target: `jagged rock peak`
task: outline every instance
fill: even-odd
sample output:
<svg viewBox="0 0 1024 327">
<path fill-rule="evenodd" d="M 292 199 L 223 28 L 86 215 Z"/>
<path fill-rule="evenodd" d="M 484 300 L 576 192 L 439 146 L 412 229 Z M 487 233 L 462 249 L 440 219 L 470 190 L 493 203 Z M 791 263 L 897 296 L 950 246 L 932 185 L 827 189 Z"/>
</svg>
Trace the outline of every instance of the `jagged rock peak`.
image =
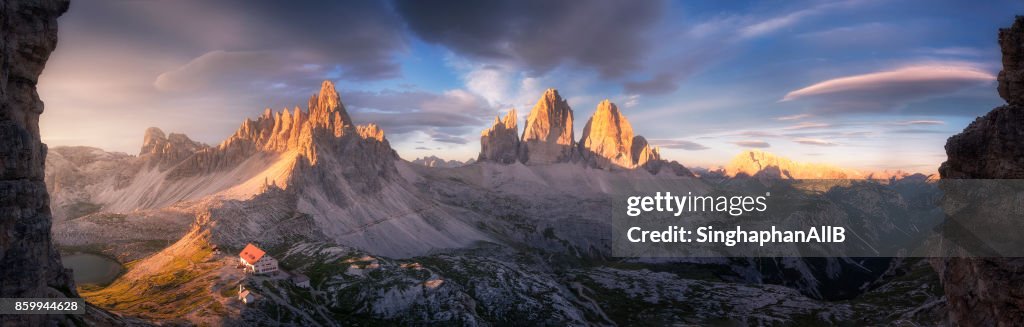
<svg viewBox="0 0 1024 327">
<path fill-rule="evenodd" d="M 516 109 L 512 108 L 503 118 L 496 117 L 492 126 L 481 133 L 481 151 L 478 157 L 479 161 L 490 161 L 508 164 L 513 163 L 518 159 L 519 144 L 517 119 L 518 117 Z"/>
<path fill-rule="evenodd" d="M 322 82 L 320 91 L 310 97 L 308 108 L 310 119 L 315 124 L 319 126 L 332 126 L 337 129 L 342 128 L 347 125 L 352 125 L 352 121 L 347 112 L 333 83 L 328 80 Z"/>
<path fill-rule="evenodd" d="M 571 161 L 575 154 L 575 141 L 573 129 L 573 112 L 566 100 L 563 99 L 555 89 L 547 89 L 538 101 L 528 116 L 521 140 L 520 155 L 520 160 L 527 163 L 536 163 L 541 164 Z"/>
<path fill-rule="evenodd" d="M 232 167 L 250 158 L 258 152 L 275 153 L 295 152 L 303 156 L 311 163 L 316 164 L 326 150 L 328 156 L 344 155 L 379 155 L 380 162 L 386 165 L 393 165 L 387 161 L 397 158 L 386 139 L 383 130 L 374 124 L 355 127 L 347 113 L 333 84 L 329 81 L 323 81 L 320 91 L 309 99 L 309 112 L 305 112 L 296 106 L 293 111 L 286 108 L 277 112 L 267 108 L 254 119 L 246 119 L 232 136 L 222 142 L 214 149 L 200 152 L 175 169 L 169 176 L 176 178 L 194 175 Z M 347 151 L 353 146 L 368 149 L 365 153 L 356 153 L 364 150 Z M 394 167 L 385 167 L 381 169 L 390 169 Z"/>
<path fill-rule="evenodd" d="M 1017 16 L 1015 22 L 1011 27 L 1000 29 L 999 34 L 999 42 L 1002 52 L 1002 61 L 1003 67 L 998 76 L 998 94 L 1009 104 L 1015 106 L 1024 106 L 1024 20 L 1023 16 Z"/>
<path fill-rule="evenodd" d="M 161 143 L 166 141 L 166 134 L 160 129 L 156 127 L 150 127 L 146 129 L 144 134 L 143 143 L 142 147 L 140 151 L 140 155 L 152 152 L 157 145 Z"/>
<path fill-rule="evenodd" d="M 364 139 L 374 139 L 378 141 L 383 142 L 385 138 L 384 135 L 384 131 L 375 124 L 371 123 L 367 125 L 361 125 L 357 127 L 358 134 Z"/>
<path fill-rule="evenodd" d="M 644 137 L 638 135 L 633 138 L 631 153 L 633 163 L 638 166 L 642 166 L 650 162 L 661 160 L 660 153 L 660 148 L 656 146 L 652 147 Z"/>
<path fill-rule="evenodd" d="M 606 99 L 599 103 L 593 115 L 586 123 L 580 143 L 581 153 L 584 159 L 591 163 L 603 168 L 611 164 L 622 167 L 630 168 L 634 166 L 632 155 L 633 130 L 631 125 L 621 113 L 615 104 Z"/>
</svg>

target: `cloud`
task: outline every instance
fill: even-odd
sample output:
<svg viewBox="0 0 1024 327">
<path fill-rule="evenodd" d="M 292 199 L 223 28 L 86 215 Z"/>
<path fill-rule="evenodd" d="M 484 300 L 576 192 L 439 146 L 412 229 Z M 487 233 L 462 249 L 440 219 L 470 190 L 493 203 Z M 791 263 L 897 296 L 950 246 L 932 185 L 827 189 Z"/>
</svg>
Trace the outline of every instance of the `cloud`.
<svg viewBox="0 0 1024 327">
<path fill-rule="evenodd" d="M 915 65 L 893 70 L 836 78 L 820 82 L 787 93 L 780 101 L 785 102 L 806 99 L 812 99 L 828 105 L 819 110 L 843 113 L 856 112 L 883 112 L 896 110 L 911 102 L 949 94 L 961 90 L 990 83 L 995 79 L 994 75 L 973 65 L 961 63 Z"/>
<path fill-rule="evenodd" d="M 740 36 L 747 38 L 761 36 L 789 26 L 793 25 L 802 19 L 817 13 L 819 10 L 815 8 L 813 9 L 806 9 L 797 11 L 780 16 L 774 17 L 746 26 L 739 31 Z"/>
<path fill-rule="evenodd" d="M 789 126 L 782 128 L 785 130 L 794 130 L 811 129 L 831 127 L 831 124 L 813 122 L 802 122 L 797 124 Z"/>
<path fill-rule="evenodd" d="M 845 9 L 847 10 L 860 4 L 860 1 L 839 1 L 835 2 L 826 2 L 807 8 L 801 9 L 784 14 L 748 23 L 737 31 L 742 38 L 751 38 L 766 35 L 795 25 L 811 17 L 825 14 L 838 9 Z"/>
<path fill-rule="evenodd" d="M 540 0 L 457 1 L 429 2 L 410 0 L 399 0 L 394 3 L 395 9 L 405 20 L 410 30 L 425 41 L 443 45 L 461 55 L 480 59 L 521 64 L 534 74 L 545 73 L 564 63 L 594 69 L 603 76 L 610 77 L 620 76 L 639 67 L 639 62 L 650 45 L 647 35 L 650 29 L 661 16 L 666 5 L 663 1 L 626 2 L 603 0 L 553 2 Z"/>
<path fill-rule="evenodd" d="M 899 129 L 890 131 L 890 133 L 901 134 L 938 134 L 951 135 L 957 132 L 936 130 L 914 129 Z"/>
<path fill-rule="evenodd" d="M 737 134 L 737 135 L 750 137 L 776 137 L 780 136 L 778 134 L 773 132 L 763 131 L 752 130 L 750 131 L 743 131 Z"/>
<path fill-rule="evenodd" d="M 944 121 L 934 120 L 911 120 L 909 121 L 895 122 L 894 125 L 904 126 L 915 125 L 944 125 L 945 123 Z"/>
<path fill-rule="evenodd" d="M 181 66 L 158 75 L 153 84 L 157 90 L 168 92 L 197 92 L 210 91 L 217 92 L 232 91 L 239 92 L 278 89 L 292 85 L 315 85 L 326 73 L 322 66 L 295 64 L 303 62 L 300 55 L 271 51 L 243 51 L 233 52 L 219 50 L 206 53 Z"/>
<path fill-rule="evenodd" d="M 710 148 L 700 144 L 694 142 L 682 140 L 666 139 L 662 139 L 658 140 L 650 140 L 650 143 L 655 145 L 661 147 L 672 149 L 680 149 L 693 151 L 710 149 Z"/>
<path fill-rule="evenodd" d="M 794 142 L 807 145 L 824 146 L 835 146 L 840 144 L 820 139 L 810 138 L 796 138 Z"/>
<path fill-rule="evenodd" d="M 742 141 L 736 141 L 732 143 L 742 147 L 753 148 L 769 148 L 770 144 L 764 141 L 758 140 L 744 140 Z"/>
<path fill-rule="evenodd" d="M 679 87 L 676 76 L 668 73 L 660 73 L 651 79 L 642 81 L 626 81 L 623 86 L 625 91 L 630 93 L 649 94 L 664 94 L 676 91 Z"/>
<path fill-rule="evenodd" d="M 250 52 L 267 51 L 302 54 L 304 64 L 316 64 L 336 71 L 335 79 L 358 80 L 371 80 L 397 77 L 401 71 L 395 56 L 407 46 L 399 18 L 385 2 L 339 1 L 298 4 L 294 2 L 265 0 L 255 1 L 230 0 L 226 1 L 176 1 L 114 4 L 122 11 L 96 12 L 96 20 L 108 19 L 121 21 L 123 25 L 112 33 L 150 43 L 179 39 L 178 47 L 191 52 L 200 51 Z M 145 36 L 162 35 L 144 41 Z M 121 18 L 122 14 L 136 19 Z"/>
<path fill-rule="evenodd" d="M 794 114 L 796 115 L 783 116 L 775 118 L 776 120 L 781 121 L 785 121 L 800 120 L 806 118 L 812 117 L 812 115 L 808 114 Z"/>
<path fill-rule="evenodd" d="M 433 141 L 446 143 L 465 144 L 469 142 L 465 135 L 475 135 L 480 127 L 496 112 L 483 98 L 467 91 L 459 89 L 438 93 L 419 91 L 399 91 L 387 89 L 380 91 L 359 91 L 342 94 L 342 99 L 348 109 L 353 112 L 352 117 L 359 123 L 375 123 L 381 126 L 389 135 L 421 132 L 429 136 Z"/>
<path fill-rule="evenodd" d="M 432 140 L 438 142 L 458 144 L 466 144 L 470 141 L 463 137 L 440 134 L 432 136 Z"/>
</svg>

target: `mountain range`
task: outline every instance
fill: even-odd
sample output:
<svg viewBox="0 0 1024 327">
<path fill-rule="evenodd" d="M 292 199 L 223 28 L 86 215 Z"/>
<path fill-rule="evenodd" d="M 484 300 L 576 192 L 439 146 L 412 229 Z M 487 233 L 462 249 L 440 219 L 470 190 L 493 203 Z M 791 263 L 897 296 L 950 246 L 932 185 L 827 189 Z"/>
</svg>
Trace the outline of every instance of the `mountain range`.
<svg viewBox="0 0 1024 327">
<path fill-rule="evenodd" d="M 481 133 L 481 151 L 475 163 L 454 163 L 428 157 L 411 162 L 400 159 L 378 126 L 353 124 L 333 83 L 325 81 L 305 107 L 275 112 L 268 109 L 254 119 L 246 119 L 230 137 L 214 147 L 154 127 L 146 130 L 138 156 L 84 147 L 56 147 L 48 158 L 45 180 L 53 201 L 55 241 L 64 252 L 98 253 L 132 265 L 110 285 L 84 287 L 81 294 L 102 308 L 141 319 L 202 324 L 283 323 L 268 312 L 288 312 L 289 320 L 304 325 L 335 325 L 340 319 L 411 324 L 434 321 L 481 325 L 517 322 L 566 324 L 626 323 L 652 313 L 661 321 L 709 322 L 728 306 L 735 310 L 734 321 L 759 324 L 792 322 L 814 316 L 814 321 L 882 321 L 895 314 L 916 316 L 930 311 L 920 307 L 937 296 L 929 290 L 883 310 L 875 304 L 837 305 L 827 300 L 854 299 L 883 289 L 896 275 L 928 268 L 923 262 L 902 260 L 693 258 L 681 260 L 610 259 L 611 199 L 613 195 L 685 184 L 697 191 L 720 188 L 714 178 L 866 178 L 851 171 L 794 162 L 762 152 L 743 152 L 717 175 L 698 178 L 685 165 L 662 159 L 659 150 L 635 132 L 616 104 L 603 100 L 578 141 L 572 131 L 573 111 L 555 89 L 546 90 L 528 115 L 521 135 L 514 108 Z M 223 262 L 248 243 L 258 243 L 291 271 L 309 274 L 317 294 L 309 294 L 273 283 L 273 279 L 246 277 Z M 935 188 L 921 178 L 907 191 L 899 191 L 869 204 L 846 203 L 848 197 L 823 194 L 825 205 L 810 215 L 863 215 L 848 208 L 871 207 L 875 216 L 898 217 L 917 208 L 906 204 Z M 257 307 L 241 307 L 226 294 L 241 283 L 264 298 Z M 674 303 L 646 313 L 613 309 L 624 304 Z M 887 237 L 909 222 L 896 222 L 893 227 L 861 231 L 870 237 Z M 866 193 L 891 192 L 874 187 L 853 185 L 841 192 Z M 682 291 L 639 298 L 636 292 L 654 292 L 665 287 Z M 714 294 L 679 296 L 694 288 L 715 289 Z M 931 290 L 931 277 L 904 281 Z M 779 298 L 784 302 L 755 304 L 742 298 Z M 661 272 L 667 271 L 709 272 L 703 277 Z M 166 296 L 153 296 L 153 288 L 172 289 Z"/>
</svg>

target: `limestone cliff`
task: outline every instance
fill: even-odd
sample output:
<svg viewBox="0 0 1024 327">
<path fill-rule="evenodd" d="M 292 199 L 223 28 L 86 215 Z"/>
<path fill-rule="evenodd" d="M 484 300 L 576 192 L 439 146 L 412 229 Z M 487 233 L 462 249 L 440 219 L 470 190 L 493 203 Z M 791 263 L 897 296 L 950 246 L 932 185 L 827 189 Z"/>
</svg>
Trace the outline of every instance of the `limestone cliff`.
<svg viewBox="0 0 1024 327">
<path fill-rule="evenodd" d="M 44 106 L 36 91 L 38 79 L 50 54 L 57 44 L 57 18 L 68 9 L 68 0 L 5 0 L 0 3 L 0 64 L 0 178 L 0 237 L 0 279 L 0 298 L 78 297 L 69 271 L 63 268 L 60 257 L 51 240 L 51 215 L 44 177 L 44 166 L 47 148 L 41 143 L 38 122 Z M 81 318 L 59 315 L 0 315 L 0 325 L 11 326 L 70 325 Z"/>
<path fill-rule="evenodd" d="M 579 147 L 580 158 L 589 165 L 601 168 L 613 167 L 632 168 L 643 166 L 652 161 L 660 160 L 660 155 L 657 148 L 651 147 L 643 136 L 635 136 L 631 125 L 615 104 L 606 99 L 599 104 L 594 114 L 585 125 Z"/>
<path fill-rule="evenodd" d="M 139 157 L 145 161 L 146 165 L 155 166 L 161 170 L 165 170 L 176 165 L 182 161 L 190 157 L 199 151 L 204 150 L 209 147 L 207 145 L 194 141 L 184 134 L 174 133 L 167 135 L 161 130 L 155 127 L 150 127 L 145 131 L 143 144 L 140 150 Z"/>
<path fill-rule="evenodd" d="M 566 100 L 563 99 L 555 89 L 548 89 L 541 97 L 528 116 L 521 140 L 519 151 L 520 160 L 525 163 L 538 164 L 547 164 L 561 162 L 567 162 L 573 160 L 576 154 L 575 139 L 573 127 L 573 112 Z"/>
<path fill-rule="evenodd" d="M 176 166 L 169 176 L 173 178 L 188 177 L 230 168 L 256 155 L 269 155 L 285 153 L 294 153 L 302 156 L 309 165 L 316 165 L 324 155 L 336 157 L 352 166 L 353 170 L 372 175 L 392 175 L 397 154 L 392 150 L 381 129 L 375 125 L 354 126 L 332 82 L 324 80 L 319 92 L 310 97 L 308 111 L 304 113 L 298 106 L 291 111 L 286 109 L 276 113 L 268 109 L 255 119 L 246 119 L 234 134 L 215 147 L 198 149 L 195 154 L 189 157 Z"/>
<path fill-rule="evenodd" d="M 518 117 L 516 111 L 513 107 L 503 118 L 496 117 L 491 127 L 481 133 L 481 151 L 478 157 L 478 161 L 491 161 L 506 164 L 514 163 L 518 160 L 518 156 L 520 144 L 517 121 Z"/>
<path fill-rule="evenodd" d="M 518 128 L 515 108 L 502 117 L 496 117 L 491 127 L 481 132 L 481 151 L 477 160 L 507 164 L 521 162 L 529 165 L 563 163 L 575 163 L 595 168 L 644 169 L 655 175 L 664 170 L 679 176 L 695 176 L 687 168 L 677 162 L 662 161 L 659 149 L 649 144 L 645 138 L 634 134 L 632 126 L 616 105 L 607 100 L 602 101 L 585 126 L 582 137 L 578 142 L 574 139 L 573 126 L 573 111 L 555 89 L 547 89 L 529 115 L 521 138 L 517 138 Z"/>
<path fill-rule="evenodd" d="M 1009 104 L 997 108 L 970 124 L 961 133 L 949 138 L 945 147 L 948 159 L 939 168 L 941 179 L 1024 179 L 1024 16 L 1018 16 L 1012 27 L 999 30 L 999 41 L 1002 51 L 1003 70 L 999 73 L 999 94 Z M 943 260 L 933 260 L 933 264 L 940 273 L 948 302 L 950 320 L 953 325 L 970 326 L 1012 326 L 1024 321 L 1024 293 L 1020 286 L 1024 279 L 1024 259 L 1016 258 L 952 258 Z"/>
</svg>

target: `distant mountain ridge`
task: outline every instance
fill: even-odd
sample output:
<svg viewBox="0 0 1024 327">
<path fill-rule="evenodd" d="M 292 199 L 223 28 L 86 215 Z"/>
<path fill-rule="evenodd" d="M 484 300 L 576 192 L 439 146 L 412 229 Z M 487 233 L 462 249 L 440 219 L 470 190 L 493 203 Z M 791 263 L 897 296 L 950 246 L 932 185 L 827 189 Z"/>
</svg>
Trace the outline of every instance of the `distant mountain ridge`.
<svg viewBox="0 0 1024 327">
<path fill-rule="evenodd" d="M 926 175 L 918 173 L 910 173 L 900 170 L 892 171 L 888 170 L 872 172 L 859 171 L 854 169 L 848 169 L 820 163 L 807 163 L 799 162 L 767 152 L 759 150 L 746 150 L 736 156 L 718 172 L 711 172 L 711 174 L 719 174 L 725 177 L 748 177 L 794 179 L 866 179 L 883 180 L 913 178 L 923 180 L 934 178 L 934 175 Z"/>
<path fill-rule="evenodd" d="M 471 158 L 466 161 L 459 161 L 454 159 L 448 160 L 431 155 L 432 156 L 426 156 L 421 158 L 417 158 L 411 161 L 411 163 L 416 164 L 422 165 L 427 167 L 448 168 L 455 168 L 474 163 L 476 160 Z"/>
</svg>

